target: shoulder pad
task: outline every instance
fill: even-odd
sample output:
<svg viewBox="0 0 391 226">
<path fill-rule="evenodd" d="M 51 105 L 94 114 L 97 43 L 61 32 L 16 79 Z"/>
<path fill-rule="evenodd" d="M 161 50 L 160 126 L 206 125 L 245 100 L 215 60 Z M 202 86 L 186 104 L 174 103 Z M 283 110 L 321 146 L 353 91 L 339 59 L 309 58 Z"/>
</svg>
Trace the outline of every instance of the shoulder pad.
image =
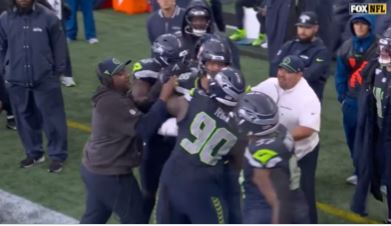
<svg viewBox="0 0 391 226">
<path fill-rule="evenodd" d="M 250 151 L 248 148 L 245 153 L 245 156 L 251 166 L 258 168 L 266 168 L 264 169 L 272 168 L 276 167 L 277 164 L 282 161 L 282 159 L 277 152 L 271 149 L 257 149 L 254 151 Z"/>
</svg>

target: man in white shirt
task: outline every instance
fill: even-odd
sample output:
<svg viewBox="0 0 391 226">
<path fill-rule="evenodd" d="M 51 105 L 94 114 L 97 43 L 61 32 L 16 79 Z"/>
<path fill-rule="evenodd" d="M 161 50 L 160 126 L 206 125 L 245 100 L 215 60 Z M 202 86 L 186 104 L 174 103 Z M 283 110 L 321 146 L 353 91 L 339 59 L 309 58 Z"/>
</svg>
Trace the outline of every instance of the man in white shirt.
<svg viewBox="0 0 391 226">
<path fill-rule="evenodd" d="M 277 78 L 269 78 L 252 89 L 255 91 L 263 92 L 273 98 L 279 107 L 280 119 L 282 124 L 288 128 L 295 141 L 295 153 L 298 159 L 302 174 L 301 179 L 301 187 L 305 194 L 310 210 L 310 215 L 311 223 L 317 223 L 317 219 L 315 193 L 315 176 L 319 146 L 319 136 L 321 116 L 321 105 L 318 98 L 303 76 L 304 62 L 297 56 L 291 55 L 284 58 L 279 65 L 277 74 Z"/>
</svg>

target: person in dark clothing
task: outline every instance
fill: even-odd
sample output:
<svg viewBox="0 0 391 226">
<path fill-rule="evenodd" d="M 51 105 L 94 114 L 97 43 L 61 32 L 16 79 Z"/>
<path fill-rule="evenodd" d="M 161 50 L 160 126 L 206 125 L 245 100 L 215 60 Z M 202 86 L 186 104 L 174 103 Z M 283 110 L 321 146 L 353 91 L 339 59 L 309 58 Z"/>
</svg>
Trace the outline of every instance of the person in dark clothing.
<svg viewBox="0 0 391 226">
<path fill-rule="evenodd" d="M 296 36 L 296 30 L 294 24 L 301 12 L 308 11 L 316 11 L 317 1 L 315 0 L 266 0 L 266 33 L 268 40 L 268 58 L 270 62 L 272 61 L 280 48 L 286 41 L 290 40 Z M 272 67 L 271 64 L 269 70 Z"/>
<path fill-rule="evenodd" d="M 63 27 L 65 31 L 65 24 L 66 22 L 69 18 L 71 13 L 68 5 L 65 4 L 63 0 L 37 0 L 37 2 L 43 5 L 49 9 L 54 11 L 59 19 L 62 21 Z M 60 78 L 62 84 L 66 87 L 72 87 L 76 85 L 76 84 L 73 78 L 71 61 L 70 56 L 68 44 L 67 42 L 66 53 L 66 66 L 65 73 Z M 64 35 L 66 35 L 65 32 Z"/>
<path fill-rule="evenodd" d="M 308 208 L 304 194 L 300 187 L 300 171 L 294 151 L 294 140 L 286 127 L 279 123 L 279 112 L 278 107 L 274 100 L 265 94 L 258 92 L 250 92 L 243 96 L 235 109 L 233 113 L 239 132 L 249 139 L 244 156 L 246 160 L 243 167 L 244 177 L 244 181 L 243 185 L 245 193 L 245 198 L 243 212 L 244 223 L 249 224 L 286 223 L 309 223 Z"/>
<path fill-rule="evenodd" d="M 4 72 L 0 72 L 0 99 L 3 103 L 3 107 L 6 112 L 6 128 L 9 129 L 16 130 L 16 127 L 15 118 L 13 114 L 11 105 L 8 94 L 5 87 L 4 75 Z M 10 8 L 10 1 L 6 0 L 2 0 L 0 4 L 0 15 L 5 11 Z"/>
<path fill-rule="evenodd" d="M 303 72 L 304 77 L 315 92 L 320 100 L 322 101 L 324 88 L 328 77 L 329 69 L 331 62 L 331 55 L 321 39 L 315 36 L 319 29 L 318 18 L 314 12 L 308 11 L 301 14 L 297 23 L 297 38 L 289 41 L 284 44 L 272 61 L 271 65 L 272 65 L 269 76 L 274 78 L 277 74 L 278 66 L 281 62 L 283 58 L 289 55 L 296 55 L 300 57 L 305 64 L 305 68 Z"/>
<path fill-rule="evenodd" d="M 337 57 L 336 77 L 335 78 L 338 101 L 342 104 L 343 122 L 346 139 L 352 159 L 354 155 L 354 145 L 357 121 L 357 97 L 362 84 L 364 75 L 363 70 L 367 65 L 369 60 L 376 56 L 376 38 L 374 21 L 375 17 L 370 15 L 354 15 L 349 22 L 350 25 L 352 36 L 349 40 L 345 41 L 339 50 Z M 353 175 L 347 178 L 347 182 L 351 184 L 356 184 L 357 180 L 356 169 Z"/>
<path fill-rule="evenodd" d="M 351 207 L 352 211 L 361 215 L 367 215 L 366 206 L 368 193 L 369 189 L 377 200 L 383 201 L 383 196 L 380 190 L 380 185 L 385 185 L 387 191 L 386 198 L 388 209 L 388 218 L 386 223 L 391 223 L 391 158 L 389 150 L 391 137 L 391 72 L 391 26 L 383 34 L 378 43 L 378 50 L 379 56 L 369 62 L 364 72 L 366 76 L 361 89 L 358 101 L 358 120 L 354 154 L 354 160 L 357 168 L 358 180 Z"/>
<path fill-rule="evenodd" d="M 5 82 L 3 76 L 4 75 L 0 75 L 0 101 L 2 101 L 4 110 L 6 111 L 6 127 L 7 129 L 16 130 L 16 124 L 11 105 L 8 93 L 5 86 Z"/>
<path fill-rule="evenodd" d="M 224 32 L 226 31 L 226 27 L 223 16 L 223 9 L 222 5 L 221 0 L 209 0 L 212 12 L 213 17 L 218 29 L 220 32 Z"/>
<path fill-rule="evenodd" d="M 147 21 L 147 27 L 148 37 L 151 44 L 157 39 L 160 35 L 168 33 L 174 33 L 181 30 L 181 26 L 183 19 L 184 13 L 183 9 L 176 5 L 176 0 L 158 0 L 160 8 L 159 10 L 152 13 L 149 17 Z"/>
<path fill-rule="evenodd" d="M 102 85 L 97 91 L 93 98 L 94 106 L 92 124 L 93 129 L 91 137 L 85 146 L 81 170 L 81 174 L 87 190 L 87 206 L 86 211 L 82 218 L 81 223 L 105 223 L 113 212 L 119 216 L 122 223 L 148 223 L 149 216 L 144 210 L 146 203 L 131 170 L 141 162 L 142 141 L 148 141 L 157 130 L 159 126 L 148 114 L 144 114 L 139 110 L 140 96 L 140 83 L 134 83 L 129 91 L 129 73 L 125 67 L 128 62 L 124 64 L 115 59 L 111 58 L 100 63 L 97 72 Z M 176 83 L 166 83 L 158 92 L 157 96 L 164 99 L 167 94 L 167 85 L 173 87 Z M 161 104 L 159 101 L 148 108 L 153 114 L 164 111 Z M 145 73 L 150 73 L 146 71 L 136 71 L 142 73 L 137 75 L 146 78 L 145 83 L 149 80 Z M 159 123 L 161 117 L 166 117 L 165 113 L 156 118 Z"/>
<path fill-rule="evenodd" d="M 48 9 L 32 0 L 14 0 L 12 9 L 1 15 L 0 20 L 0 71 L 5 70 L 6 87 L 9 95 L 16 120 L 18 132 L 27 156 L 19 165 L 23 168 L 27 168 L 44 161 L 44 152 L 42 146 L 42 128 L 48 140 L 48 154 L 51 161 L 48 172 L 60 172 L 67 157 L 67 132 L 64 105 L 59 76 L 65 72 L 66 42 L 60 20 Z"/>
<path fill-rule="evenodd" d="M 227 44 L 230 47 L 233 59 L 233 66 L 240 69 L 240 57 L 239 52 L 235 44 L 230 41 L 224 34 L 220 34 L 216 29 L 216 26 L 212 16 L 211 10 L 209 6 L 205 0 L 192 0 L 186 9 L 180 33 L 176 33 L 182 37 L 185 46 L 189 51 L 190 58 L 196 61 L 196 55 L 195 55 L 197 43 L 201 37 L 208 33 L 213 34 L 219 35 Z"/>
</svg>

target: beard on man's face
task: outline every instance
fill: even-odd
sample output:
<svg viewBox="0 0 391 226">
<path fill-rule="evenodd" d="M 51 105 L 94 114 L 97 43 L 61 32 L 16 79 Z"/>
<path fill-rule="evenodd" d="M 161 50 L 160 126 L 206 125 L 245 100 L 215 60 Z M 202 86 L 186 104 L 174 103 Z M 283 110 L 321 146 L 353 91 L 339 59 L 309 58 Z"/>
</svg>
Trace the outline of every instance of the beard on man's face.
<svg viewBox="0 0 391 226">
<path fill-rule="evenodd" d="M 14 4 L 17 8 L 18 12 L 23 13 L 27 13 L 31 11 L 33 6 L 34 0 L 13 0 L 14 2 Z"/>
<path fill-rule="evenodd" d="M 300 42 L 305 43 L 311 42 L 314 36 L 298 36 L 298 37 L 300 41 Z"/>
</svg>

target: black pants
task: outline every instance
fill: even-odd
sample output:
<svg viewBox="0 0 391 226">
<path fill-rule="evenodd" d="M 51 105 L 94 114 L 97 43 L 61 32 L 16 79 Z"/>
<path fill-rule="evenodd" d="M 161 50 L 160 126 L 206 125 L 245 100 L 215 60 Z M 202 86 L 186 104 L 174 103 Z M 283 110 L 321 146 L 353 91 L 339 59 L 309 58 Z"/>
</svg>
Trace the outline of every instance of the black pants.
<svg viewBox="0 0 391 226">
<path fill-rule="evenodd" d="M 4 110 L 6 111 L 7 115 L 8 116 L 9 116 L 13 115 L 11 106 L 9 98 L 7 91 L 5 87 L 4 80 L 3 76 L 0 75 L 0 101 L 2 102 Z"/>
<path fill-rule="evenodd" d="M 103 224 L 107 222 L 113 212 L 119 217 L 121 223 L 130 224 L 140 223 L 144 224 L 148 223 L 143 214 L 142 199 L 141 192 L 136 180 L 132 174 L 120 175 L 100 175 L 92 173 L 82 165 L 80 171 L 86 190 L 86 210 L 79 223 L 86 224 Z"/>
<path fill-rule="evenodd" d="M 319 151 L 319 143 L 313 150 L 313 151 L 308 154 L 301 159 L 299 160 L 298 164 L 301 170 L 301 179 L 300 184 L 301 188 L 303 191 L 306 199 L 308 203 L 309 210 L 310 222 L 312 224 L 316 224 L 317 222 L 317 211 L 316 207 L 315 186 L 315 176 L 316 172 L 317 162 Z"/>
<path fill-rule="evenodd" d="M 17 129 L 18 133 L 23 145 L 27 156 L 34 158 L 39 158 L 44 154 L 43 147 L 42 132 L 44 132 L 48 141 L 47 148 L 49 158 L 53 160 L 64 161 L 67 159 L 67 132 L 66 119 L 63 99 L 60 82 L 58 78 L 53 76 L 48 76 L 45 81 L 31 88 L 9 83 L 5 84 L 10 98 L 16 121 Z"/>
<path fill-rule="evenodd" d="M 221 32 L 225 32 L 225 25 L 223 17 L 223 12 L 221 0 L 210 0 L 211 8 L 213 15 L 215 21 L 218 28 Z"/>
</svg>

